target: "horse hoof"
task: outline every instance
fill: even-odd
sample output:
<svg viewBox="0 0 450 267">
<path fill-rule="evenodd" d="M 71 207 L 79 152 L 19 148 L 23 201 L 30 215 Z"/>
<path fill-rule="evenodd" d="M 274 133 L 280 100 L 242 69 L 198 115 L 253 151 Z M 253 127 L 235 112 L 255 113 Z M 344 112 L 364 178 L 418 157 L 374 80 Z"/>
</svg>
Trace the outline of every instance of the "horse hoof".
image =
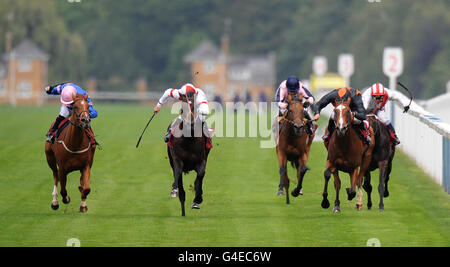
<svg viewBox="0 0 450 267">
<path fill-rule="evenodd" d="M 88 207 L 86 206 L 80 206 L 80 212 L 82 213 L 86 213 L 88 211 Z"/>
<path fill-rule="evenodd" d="M 330 201 L 329 203 L 328 199 L 324 199 L 321 204 L 322 208 L 324 209 L 328 209 L 330 206 Z"/>
<path fill-rule="evenodd" d="M 363 209 L 363 205 L 361 204 L 356 204 L 355 208 L 357 209 L 355 210 L 361 211 Z"/>
<path fill-rule="evenodd" d="M 283 189 L 279 189 L 277 193 L 277 196 L 281 196 L 285 195 L 285 193 Z"/>
<path fill-rule="evenodd" d="M 379 208 L 379 212 L 384 212 L 384 208 Z"/>
<path fill-rule="evenodd" d="M 177 198 L 178 196 L 178 189 L 173 189 L 170 194 L 170 197 L 173 198 Z"/>
<path fill-rule="evenodd" d="M 200 209 L 200 205 L 197 203 L 193 203 L 191 207 L 193 209 Z"/>
<path fill-rule="evenodd" d="M 333 209 L 333 213 L 337 213 L 341 212 L 341 210 L 339 206 L 335 206 Z"/>
<path fill-rule="evenodd" d="M 67 197 L 62 199 L 62 202 L 67 205 L 68 204 L 70 203 L 70 198 L 68 195 Z"/>
<path fill-rule="evenodd" d="M 350 188 L 346 188 L 346 189 L 348 196 L 348 200 L 350 201 L 354 199 L 356 195 L 356 192 L 351 192 L 351 189 Z"/>
<path fill-rule="evenodd" d="M 51 208 L 56 211 L 57 210 L 59 209 L 59 204 L 54 205 L 52 204 L 51 203 Z"/>
</svg>

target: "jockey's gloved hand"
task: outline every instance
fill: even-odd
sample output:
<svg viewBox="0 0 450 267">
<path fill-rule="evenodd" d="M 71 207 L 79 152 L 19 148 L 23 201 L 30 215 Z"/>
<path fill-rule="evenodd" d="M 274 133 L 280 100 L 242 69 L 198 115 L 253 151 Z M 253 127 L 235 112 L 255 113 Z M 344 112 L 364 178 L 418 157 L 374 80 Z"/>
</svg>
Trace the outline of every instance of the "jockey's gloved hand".
<svg viewBox="0 0 450 267">
<path fill-rule="evenodd" d="M 48 94 L 50 94 L 50 93 L 52 90 L 52 86 L 46 86 L 45 88 L 45 92 Z"/>
<path fill-rule="evenodd" d="M 405 106 L 407 107 L 404 107 L 404 109 L 403 113 L 407 113 L 409 111 L 410 107 L 409 106 Z"/>
<path fill-rule="evenodd" d="M 362 121 L 360 120 L 355 117 L 353 119 L 354 124 L 361 124 Z"/>
</svg>

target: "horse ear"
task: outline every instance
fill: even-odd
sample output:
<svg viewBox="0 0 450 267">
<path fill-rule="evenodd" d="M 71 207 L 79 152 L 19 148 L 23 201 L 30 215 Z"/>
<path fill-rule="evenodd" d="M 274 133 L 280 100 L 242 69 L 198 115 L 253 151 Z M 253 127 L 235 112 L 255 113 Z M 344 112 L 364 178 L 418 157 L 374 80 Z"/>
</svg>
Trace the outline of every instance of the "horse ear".
<svg viewBox="0 0 450 267">
<path fill-rule="evenodd" d="M 85 94 L 84 98 L 86 101 L 89 97 L 89 96 L 86 92 L 86 96 Z"/>
<path fill-rule="evenodd" d="M 76 94 L 72 93 L 72 98 L 75 102 L 76 98 Z"/>
<path fill-rule="evenodd" d="M 346 102 L 347 105 L 350 105 L 351 101 L 351 98 L 349 97 Z"/>
</svg>

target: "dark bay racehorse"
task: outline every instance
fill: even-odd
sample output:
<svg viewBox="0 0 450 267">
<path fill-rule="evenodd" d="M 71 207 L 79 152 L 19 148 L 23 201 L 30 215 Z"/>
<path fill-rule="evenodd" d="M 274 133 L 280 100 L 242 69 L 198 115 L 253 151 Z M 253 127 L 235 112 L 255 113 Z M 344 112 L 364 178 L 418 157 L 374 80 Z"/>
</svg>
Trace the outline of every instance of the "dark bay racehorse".
<svg viewBox="0 0 450 267">
<path fill-rule="evenodd" d="M 376 108 L 377 106 L 375 101 L 371 100 L 367 109 L 368 117 L 371 126 L 374 132 L 375 138 L 375 145 L 372 152 L 372 157 L 370 165 L 365 175 L 363 187 L 368 194 L 368 209 L 371 209 L 372 205 L 371 194 L 372 190 L 371 181 L 371 176 L 370 172 L 379 169 L 379 183 L 378 190 L 380 198 L 379 211 L 383 211 L 384 209 L 383 197 L 387 197 L 389 195 L 388 188 L 388 182 L 392 168 L 392 163 L 395 153 L 395 146 L 392 144 L 388 128 L 376 117 Z"/>
<path fill-rule="evenodd" d="M 183 108 L 182 115 L 182 122 L 173 128 L 172 136 L 168 143 L 168 153 L 170 164 L 172 168 L 174 177 L 174 184 L 178 189 L 178 196 L 181 204 L 182 216 L 185 216 L 185 193 L 182 176 L 183 173 L 187 174 L 191 171 L 196 171 L 197 174 L 195 182 L 195 197 L 191 209 L 199 209 L 203 199 L 202 195 L 203 193 L 202 186 L 206 168 L 207 160 L 210 149 L 206 149 L 206 138 L 203 132 L 203 126 L 201 120 L 198 118 L 196 110 L 194 108 L 194 95 L 188 92 L 182 103 Z"/>
<path fill-rule="evenodd" d="M 93 162 L 96 145 L 92 144 L 93 133 L 90 127 L 89 105 L 87 101 L 89 95 L 73 95 L 74 104 L 72 114 L 70 118 L 70 123 L 60 134 L 53 144 L 48 142 L 45 145 L 45 152 L 48 164 L 53 172 L 54 181 L 53 200 L 51 206 L 55 211 L 59 208 L 57 186 L 58 188 L 58 181 L 61 185 L 61 189 L 60 193 L 64 204 L 69 204 L 70 200 L 66 188 L 67 176 L 69 173 L 77 170 L 81 172 L 79 191 L 81 192 L 81 199 L 80 212 L 87 212 L 87 208 L 86 199 L 91 190 L 90 185 L 90 172 Z"/>
<path fill-rule="evenodd" d="M 296 197 L 303 194 L 302 184 L 305 173 L 309 170 L 306 165 L 308 158 L 311 145 L 314 138 L 314 133 L 311 135 L 308 134 L 306 128 L 307 127 L 303 112 L 304 112 L 302 100 L 303 100 L 303 96 L 293 93 L 289 93 L 287 98 L 288 106 L 281 122 L 280 127 L 280 132 L 276 149 L 278 160 L 280 177 L 280 181 L 278 195 L 286 194 L 286 203 L 290 204 L 289 195 L 289 179 L 287 173 L 287 162 L 289 161 L 297 170 L 298 185 L 292 192 L 292 196 Z"/>
<path fill-rule="evenodd" d="M 326 169 L 324 173 L 325 181 L 323 196 L 323 200 L 321 206 L 325 209 L 331 206 L 327 198 L 328 194 L 327 189 L 329 180 L 332 173 L 334 177 L 334 184 L 336 192 L 336 198 L 333 212 L 340 212 L 340 207 L 339 194 L 341 183 L 339 176 L 339 170 L 350 174 L 351 188 L 347 188 L 348 200 L 352 200 L 356 195 L 355 187 L 358 186 L 358 196 L 356 206 L 358 210 L 362 210 L 362 192 L 361 187 L 362 181 L 362 177 L 365 173 L 370 163 L 372 150 L 375 142 L 373 140 L 370 145 L 365 144 L 360 138 L 358 134 L 352 125 L 353 115 L 349 106 L 351 100 L 350 98 L 346 101 L 337 101 L 334 110 L 334 118 L 336 129 L 331 136 L 328 147 L 328 155 L 326 165 Z M 358 174 L 358 167 L 360 170 Z"/>
</svg>

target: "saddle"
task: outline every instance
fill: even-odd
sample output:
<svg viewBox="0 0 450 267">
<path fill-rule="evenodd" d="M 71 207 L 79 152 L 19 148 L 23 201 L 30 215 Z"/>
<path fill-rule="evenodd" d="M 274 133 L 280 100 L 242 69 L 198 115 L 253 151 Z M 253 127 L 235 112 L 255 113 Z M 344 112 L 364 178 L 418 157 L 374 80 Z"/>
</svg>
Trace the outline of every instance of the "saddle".
<svg viewBox="0 0 450 267">
<path fill-rule="evenodd" d="M 215 131 L 214 129 L 208 128 L 209 133 L 211 137 L 208 137 L 204 136 L 206 139 L 206 149 L 210 149 L 213 147 L 212 140 L 211 136 L 212 137 Z M 179 124 L 172 128 L 169 135 L 168 147 L 172 148 L 174 144 L 174 138 L 173 134 L 176 129 L 179 128 L 180 125 Z"/>
<path fill-rule="evenodd" d="M 52 142 L 53 144 L 55 140 L 57 140 L 63 131 L 70 123 L 70 117 L 65 119 L 58 125 L 58 126 L 57 130 L 55 132 L 51 133 L 53 136 Z M 99 145 L 100 144 L 96 141 L 94 133 L 91 127 L 85 131 L 85 132 L 89 139 L 92 146 L 97 145 Z M 47 137 L 50 133 L 52 128 L 53 128 L 54 122 L 53 122 L 51 126 L 47 135 Z"/>
</svg>

